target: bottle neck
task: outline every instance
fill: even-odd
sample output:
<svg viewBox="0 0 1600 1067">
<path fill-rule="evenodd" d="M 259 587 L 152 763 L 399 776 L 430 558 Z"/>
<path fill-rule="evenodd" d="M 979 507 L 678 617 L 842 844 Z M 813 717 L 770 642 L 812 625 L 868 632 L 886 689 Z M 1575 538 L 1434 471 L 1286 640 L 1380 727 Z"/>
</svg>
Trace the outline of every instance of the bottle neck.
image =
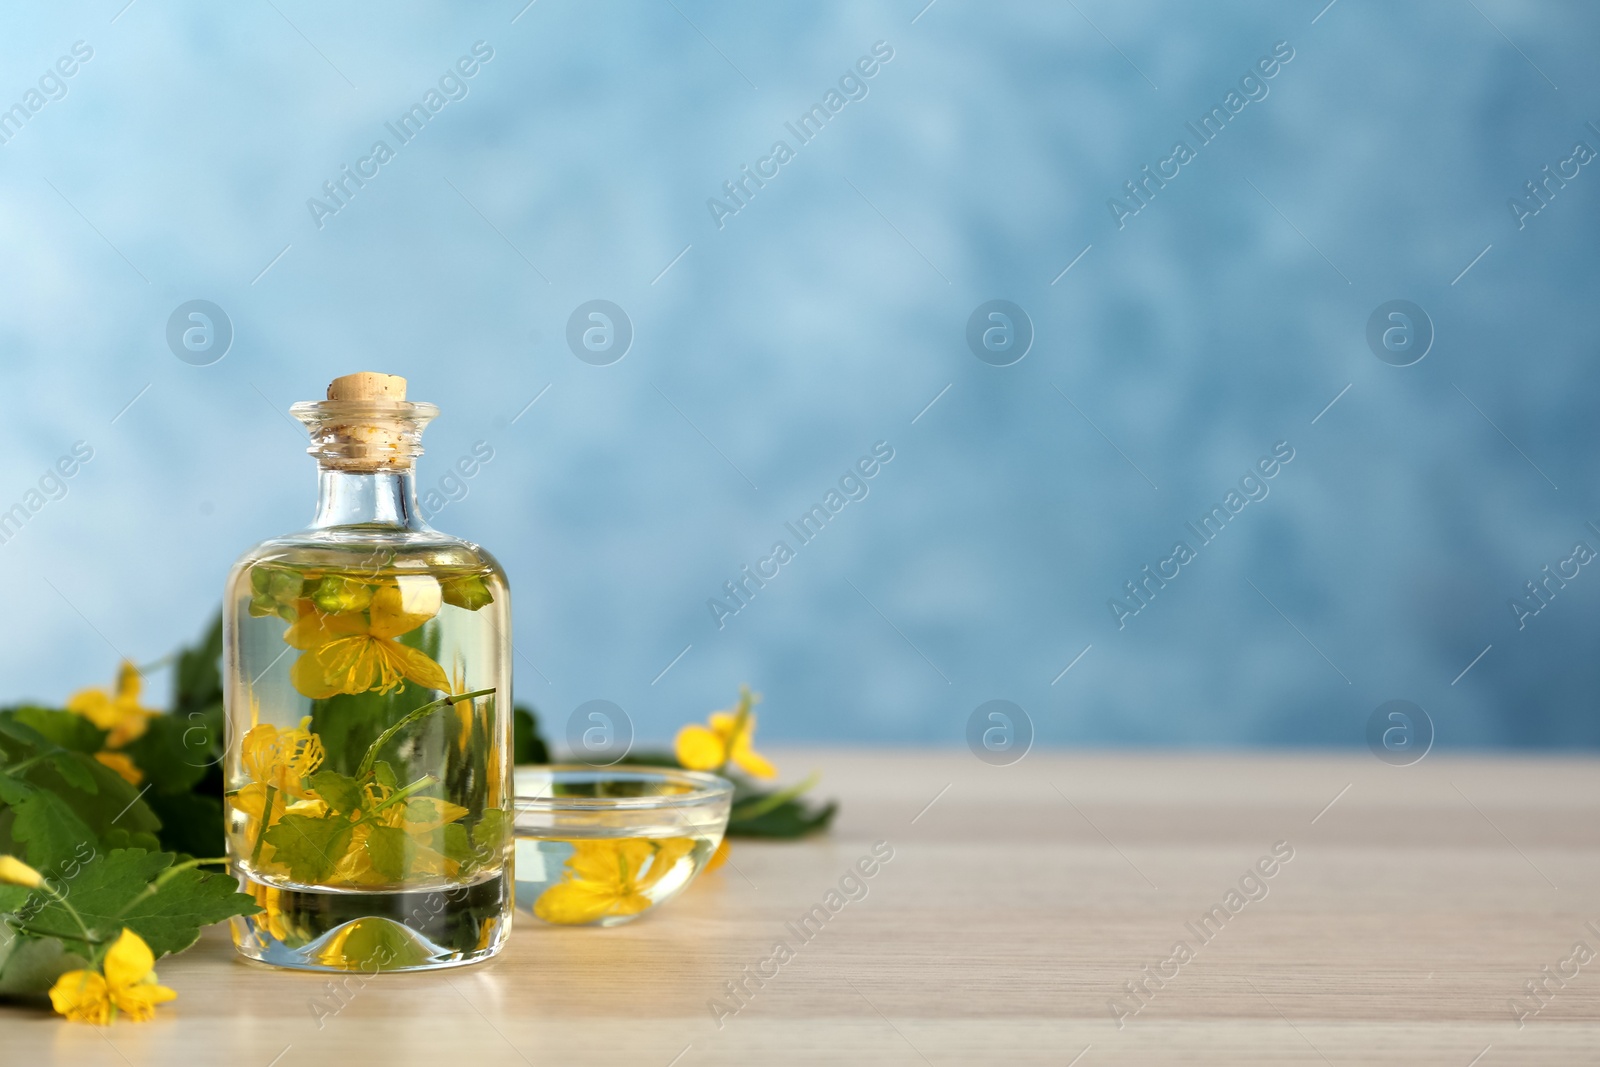
<svg viewBox="0 0 1600 1067">
<path fill-rule="evenodd" d="M 404 530 L 428 530 L 416 507 L 413 470 L 349 471 L 320 467 L 317 510 L 311 528 L 316 529 L 351 526 L 381 526 Z"/>
</svg>

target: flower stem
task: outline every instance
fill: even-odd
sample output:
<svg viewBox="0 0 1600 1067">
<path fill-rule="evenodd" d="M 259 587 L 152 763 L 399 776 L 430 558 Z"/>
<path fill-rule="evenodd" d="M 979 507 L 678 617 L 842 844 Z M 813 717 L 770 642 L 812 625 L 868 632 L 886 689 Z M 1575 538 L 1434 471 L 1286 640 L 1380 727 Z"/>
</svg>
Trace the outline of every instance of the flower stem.
<svg viewBox="0 0 1600 1067">
<path fill-rule="evenodd" d="M 8 775 L 14 775 L 43 760 L 67 753 L 67 749 L 56 747 L 27 758 L 9 766 L 0 768 L 0 773 Z"/>
<path fill-rule="evenodd" d="M 733 729 L 724 745 L 724 759 L 713 773 L 723 774 L 732 760 L 733 751 L 738 740 L 744 733 L 754 702 L 748 686 L 742 686 L 740 700 Z"/>
<path fill-rule="evenodd" d="M 494 693 L 495 688 L 489 688 L 442 698 L 424 705 L 405 715 L 386 730 L 372 743 L 359 765 L 356 778 L 365 778 L 370 772 L 380 750 L 402 730 L 443 706 L 452 706 L 458 703 Z"/>
<path fill-rule="evenodd" d="M 251 864 L 258 863 L 264 842 L 265 834 L 271 823 L 271 816 L 276 796 L 277 788 L 269 783 L 265 789 L 262 820 L 251 855 Z"/>
<path fill-rule="evenodd" d="M 77 910 L 69 901 L 66 893 L 57 890 L 46 881 L 39 886 L 43 891 L 63 907 L 71 916 L 78 926 L 83 935 L 84 941 L 91 946 L 91 953 L 98 941 Z"/>
<path fill-rule="evenodd" d="M 375 807 L 352 826 L 357 826 L 371 822 L 381 811 L 399 802 L 407 799 L 412 795 L 432 784 L 436 784 L 438 779 L 431 775 L 426 775 L 402 789 L 393 794 Z"/>
<path fill-rule="evenodd" d="M 735 806 L 730 813 L 730 823 L 741 820 L 755 819 L 798 797 L 816 785 L 822 775 L 815 771 L 800 783 L 779 792 L 763 797 L 752 798 L 740 805 Z"/>
<path fill-rule="evenodd" d="M 158 892 L 161 886 L 178 874 L 202 865 L 223 864 L 229 862 L 225 856 L 216 858 L 193 859 L 169 867 L 160 874 L 118 912 L 116 917 L 119 918 L 144 900 Z M 257 851 L 259 851 L 260 839 L 258 835 Z"/>
<path fill-rule="evenodd" d="M 153 889 L 157 890 L 174 876 L 188 870 L 207 865 L 225 865 L 230 861 L 226 857 L 192 859 L 173 865 L 162 872 L 151 884 Z"/>
<path fill-rule="evenodd" d="M 137 672 L 141 677 L 167 667 L 177 660 L 179 654 L 175 652 L 159 658 L 143 666 L 136 667 Z"/>
<path fill-rule="evenodd" d="M 64 941 L 83 941 L 81 934 L 75 934 L 49 929 L 44 929 L 24 923 L 9 923 L 8 928 L 19 934 L 24 934 L 42 938 L 52 938 Z M 92 947 L 96 942 L 85 942 L 90 945 L 92 955 Z"/>
</svg>

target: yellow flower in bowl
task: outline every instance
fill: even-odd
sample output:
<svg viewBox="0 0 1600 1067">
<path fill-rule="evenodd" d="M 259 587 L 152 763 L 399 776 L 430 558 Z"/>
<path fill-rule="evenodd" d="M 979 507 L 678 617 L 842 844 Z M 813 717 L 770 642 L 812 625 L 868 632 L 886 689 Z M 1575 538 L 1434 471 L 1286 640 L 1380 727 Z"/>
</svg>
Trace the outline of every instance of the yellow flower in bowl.
<svg viewBox="0 0 1600 1067">
<path fill-rule="evenodd" d="M 722 839 L 731 806 L 732 782 L 710 774 L 663 767 L 530 766 L 516 771 L 515 854 L 515 891 L 518 904 L 549 924 L 615 926 L 647 914 L 677 896 L 700 874 Z"/>
<path fill-rule="evenodd" d="M 566 860 L 563 880 L 547 888 L 534 903 L 534 915 L 547 922 L 565 925 L 582 925 L 613 917 L 631 917 L 651 908 L 655 902 L 650 892 L 694 850 L 696 839 L 684 837 L 659 839 L 580 840 L 572 842 L 574 853 Z"/>
</svg>

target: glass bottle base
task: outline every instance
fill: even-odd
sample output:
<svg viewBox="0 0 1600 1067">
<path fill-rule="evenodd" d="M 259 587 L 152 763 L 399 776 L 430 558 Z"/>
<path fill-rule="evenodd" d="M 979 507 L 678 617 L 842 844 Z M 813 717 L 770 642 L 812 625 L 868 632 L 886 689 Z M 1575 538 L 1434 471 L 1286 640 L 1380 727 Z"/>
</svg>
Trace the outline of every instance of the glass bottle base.
<svg viewBox="0 0 1600 1067">
<path fill-rule="evenodd" d="M 486 960 L 499 953 L 510 931 L 513 885 L 509 870 L 493 873 L 474 883 L 431 889 L 362 891 L 308 887 L 285 887 L 263 881 L 235 868 L 242 892 L 249 893 L 264 910 L 255 915 L 235 917 L 230 921 L 237 951 L 248 960 L 276 967 L 318 971 L 400 972 L 465 966 Z"/>
</svg>

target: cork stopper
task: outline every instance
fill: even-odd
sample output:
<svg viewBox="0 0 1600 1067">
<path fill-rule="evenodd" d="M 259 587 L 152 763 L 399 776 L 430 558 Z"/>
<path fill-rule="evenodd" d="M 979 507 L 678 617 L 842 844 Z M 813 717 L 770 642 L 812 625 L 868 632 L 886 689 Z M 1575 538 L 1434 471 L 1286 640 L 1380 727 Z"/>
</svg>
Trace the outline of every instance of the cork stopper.
<svg viewBox="0 0 1600 1067">
<path fill-rule="evenodd" d="M 411 468 L 421 451 L 420 439 L 423 428 L 439 411 L 433 404 L 406 401 L 406 378 L 371 371 L 339 376 L 328 385 L 326 401 L 296 403 L 290 412 L 306 424 L 312 440 L 309 451 L 324 468 L 348 471 L 402 470 Z"/>
<path fill-rule="evenodd" d="M 367 371 L 341 376 L 330 382 L 327 391 L 327 399 L 331 401 L 351 400 L 356 401 L 405 401 L 407 380 L 399 376 Z"/>
</svg>

